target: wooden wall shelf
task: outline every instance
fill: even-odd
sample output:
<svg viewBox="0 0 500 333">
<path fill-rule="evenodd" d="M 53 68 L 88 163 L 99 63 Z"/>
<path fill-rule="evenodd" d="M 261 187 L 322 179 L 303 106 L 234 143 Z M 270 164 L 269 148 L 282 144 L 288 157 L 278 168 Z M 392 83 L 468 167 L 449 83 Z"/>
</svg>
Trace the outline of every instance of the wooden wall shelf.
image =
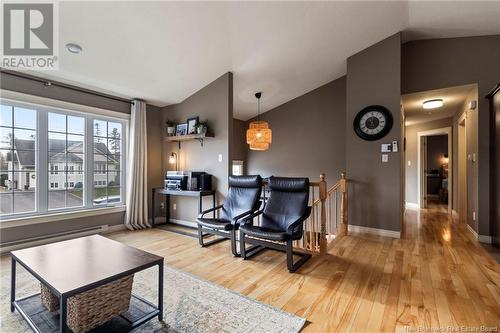
<svg viewBox="0 0 500 333">
<path fill-rule="evenodd" d="M 165 137 L 165 141 L 170 142 L 177 142 L 180 149 L 180 146 L 181 142 L 188 141 L 195 141 L 193 140 L 199 141 L 202 147 L 203 147 L 203 143 L 206 138 L 212 138 L 215 136 L 214 135 L 210 133 L 205 133 L 207 134 L 191 134 L 185 135 L 171 136 Z"/>
</svg>

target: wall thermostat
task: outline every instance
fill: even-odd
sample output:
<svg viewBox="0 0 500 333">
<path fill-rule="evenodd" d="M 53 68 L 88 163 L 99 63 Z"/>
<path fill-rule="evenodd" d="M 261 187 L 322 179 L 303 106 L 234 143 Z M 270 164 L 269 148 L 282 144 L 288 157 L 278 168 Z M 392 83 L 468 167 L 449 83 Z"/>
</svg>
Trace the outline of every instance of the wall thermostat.
<svg viewBox="0 0 500 333">
<path fill-rule="evenodd" d="M 393 141 L 392 144 L 392 152 L 398 152 L 398 146 L 397 141 Z"/>
</svg>

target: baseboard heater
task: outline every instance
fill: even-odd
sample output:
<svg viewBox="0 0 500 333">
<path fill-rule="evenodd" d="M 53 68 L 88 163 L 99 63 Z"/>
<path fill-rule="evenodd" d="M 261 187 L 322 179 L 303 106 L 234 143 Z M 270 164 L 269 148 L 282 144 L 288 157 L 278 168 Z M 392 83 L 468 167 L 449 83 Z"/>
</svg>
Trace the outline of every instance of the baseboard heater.
<svg viewBox="0 0 500 333">
<path fill-rule="evenodd" d="M 0 253 L 4 253 L 19 249 L 50 243 L 89 235 L 106 232 L 110 226 L 107 225 L 101 225 L 92 227 L 84 228 L 57 233 L 43 236 L 39 236 L 25 239 L 2 243 L 0 245 Z"/>
</svg>

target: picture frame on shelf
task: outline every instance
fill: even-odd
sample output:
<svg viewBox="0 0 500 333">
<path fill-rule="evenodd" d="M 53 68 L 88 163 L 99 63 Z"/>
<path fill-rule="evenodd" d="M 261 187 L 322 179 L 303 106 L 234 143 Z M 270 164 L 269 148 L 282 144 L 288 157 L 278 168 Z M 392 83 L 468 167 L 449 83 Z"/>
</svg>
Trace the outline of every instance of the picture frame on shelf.
<svg viewBox="0 0 500 333">
<path fill-rule="evenodd" d="M 187 134 L 195 134 L 196 132 L 197 124 L 198 126 L 199 117 L 192 117 L 194 118 L 189 118 L 187 121 Z"/>
<path fill-rule="evenodd" d="M 187 123 L 183 123 L 181 124 L 177 124 L 176 127 L 176 136 L 186 135 L 187 133 L 188 125 Z"/>
</svg>

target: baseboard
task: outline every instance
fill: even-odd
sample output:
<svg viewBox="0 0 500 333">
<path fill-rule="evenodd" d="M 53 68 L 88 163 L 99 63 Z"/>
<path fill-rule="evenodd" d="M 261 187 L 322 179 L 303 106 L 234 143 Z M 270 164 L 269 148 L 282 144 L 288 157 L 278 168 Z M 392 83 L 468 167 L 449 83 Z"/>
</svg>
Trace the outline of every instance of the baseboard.
<svg viewBox="0 0 500 333">
<path fill-rule="evenodd" d="M 108 226 L 107 230 L 103 231 L 102 234 L 107 234 L 120 231 L 128 230 L 128 228 L 123 224 L 118 224 L 120 225 L 116 225 Z"/>
<path fill-rule="evenodd" d="M 472 234 L 475 239 L 478 239 L 478 235 L 476 231 L 467 223 L 466 224 L 467 230 Z"/>
<path fill-rule="evenodd" d="M 419 208 L 417 203 L 406 202 L 405 204 L 405 208 L 408 209 L 417 209 Z"/>
<path fill-rule="evenodd" d="M 487 235 L 478 235 L 478 238 L 477 238 L 480 243 L 492 244 L 493 242 L 492 237 Z"/>
<path fill-rule="evenodd" d="M 492 241 L 492 236 L 486 235 L 481 235 L 476 232 L 469 224 L 465 224 L 467 225 L 467 229 L 473 236 L 478 242 L 488 244 L 492 244 L 493 240 Z"/>
<path fill-rule="evenodd" d="M 178 219 L 172 219 L 171 217 L 170 222 L 170 223 L 179 225 L 184 226 L 197 228 L 197 223 L 193 221 L 190 221 Z M 166 218 L 164 217 L 160 217 L 156 218 L 155 216 L 155 222 L 156 224 L 160 223 L 164 223 L 166 222 Z M 149 222 L 152 223 L 151 219 L 149 219 Z"/>
<path fill-rule="evenodd" d="M 192 227 L 196 228 L 197 227 L 197 223 L 195 222 L 184 220 L 174 219 L 170 219 L 170 221 L 171 223 L 183 226 Z"/>
<path fill-rule="evenodd" d="M 398 231 L 389 230 L 376 228 L 367 227 L 354 225 L 349 225 L 347 230 L 354 232 L 366 233 L 375 235 L 388 237 L 395 238 L 400 238 L 400 232 Z"/>
<path fill-rule="evenodd" d="M 98 234 L 107 233 L 110 228 L 117 230 L 126 226 L 122 225 L 114 226 L 103 225 L 74 230 L 72 230 L 65 232 L 58 233 L 50 235 L 39 236 L 31 238 L 14 241 L 0 244 L 0 254 L 6 253 L 11 251 L 57 242 L 91 235 Z"/>
</svg>

